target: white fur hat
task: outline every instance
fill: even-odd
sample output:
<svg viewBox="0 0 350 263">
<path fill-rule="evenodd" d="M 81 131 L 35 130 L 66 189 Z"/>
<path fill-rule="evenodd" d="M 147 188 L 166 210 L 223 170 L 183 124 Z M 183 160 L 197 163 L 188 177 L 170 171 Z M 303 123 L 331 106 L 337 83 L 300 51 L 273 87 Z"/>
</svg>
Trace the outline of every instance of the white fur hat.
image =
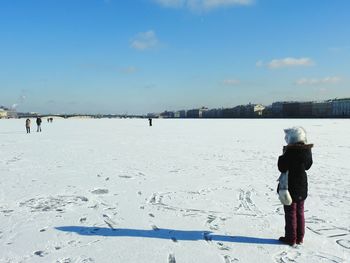
<svg viewBox="0 0 350 263">
<path fill-rule="evenodd" d="M 304 128 L 300 127 L 291 127 L 293 128 L 284 129 L 285 135 L 285 141 L 288 143 L 286 144 L 303 143 L 307 144 L 306 132 Z"/>
</svg>

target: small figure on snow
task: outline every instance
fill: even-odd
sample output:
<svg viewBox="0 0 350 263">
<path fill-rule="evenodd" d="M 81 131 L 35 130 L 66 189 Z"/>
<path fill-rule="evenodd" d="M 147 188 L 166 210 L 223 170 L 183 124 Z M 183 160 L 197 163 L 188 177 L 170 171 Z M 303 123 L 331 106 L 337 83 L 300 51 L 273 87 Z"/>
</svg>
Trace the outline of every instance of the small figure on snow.
<svg viewBox="0 0 350 263">
<path fill-rule="evenodd" d="M 147 119 L 149 120 L 149 126 L 152 126 L 152 118 Z"/>
<path fill-rule="evenodd" d="M 41 133 L 41 127 L 42 119 L 39 117 L 38 116 L 36 120 L 37 128 L 37 132 L 39 132 L 40 131 Z"/>
<path fill-rule="evenodd" d="M 25 125 L 26 129 L 26 132 L 29 133 L 30 133 L 31 120 L 30 119 L 26 119 Z"/>
<path fill-rule="evenodd" d="M 308 184 L 307 175 L 305 170 L 309 170 L 313 162 L 311 148 L 314 146 L 311 144 L 307 144 L 306 131 L 301 127 L 294 127 L 289 129 L 285 129 L 285 140 L 288 145 L 283 147 L 283 155 L 279 156 L 278 163 L 278 168 L 281 173 L 288 172 L 288 188 L 292 201 L 291 205 L 284 205 L 285 219 L 285 236 L 278 238 L 282 242 L 292 246 L 296 244 L 302 244 L 303 242 L 305 231 L 304 202 L 308 194 Z"/>
</svg>

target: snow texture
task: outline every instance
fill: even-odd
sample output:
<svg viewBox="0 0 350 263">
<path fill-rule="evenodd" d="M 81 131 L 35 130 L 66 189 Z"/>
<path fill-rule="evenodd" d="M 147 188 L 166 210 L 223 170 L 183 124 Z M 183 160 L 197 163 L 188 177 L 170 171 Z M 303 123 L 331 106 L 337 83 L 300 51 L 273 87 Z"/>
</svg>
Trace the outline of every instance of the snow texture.
<svg viewBox="0 0 350 263">
<path fill-rule="evenodd" d="M 142 262 L 230 263 L 235 262 L 350 262 L 350 161 L 350 120 L 155 120 L 150 128 L 146 119 L 102 119 L 94 120 L 72 119 L 54 119 L 53 123 L 42 122 L 42 133 L 25 134 L 24 120 L 0 120 L 0 262 L 121 262 L 125 263 Z M 308 173 L 309 183 L 309 196 L 305 203 L 306 233 L 304 244 L 295 248 L 280 244 L 277 239 L 284 234 L 283 208 L 279 201 L 276 191 L 278 177 L 277 160 L 284 144 L 284 128 L 303 126 L 308 134 L 308 142 L 314 144 L 313 152 L 314 164 Z"/>
</svg>

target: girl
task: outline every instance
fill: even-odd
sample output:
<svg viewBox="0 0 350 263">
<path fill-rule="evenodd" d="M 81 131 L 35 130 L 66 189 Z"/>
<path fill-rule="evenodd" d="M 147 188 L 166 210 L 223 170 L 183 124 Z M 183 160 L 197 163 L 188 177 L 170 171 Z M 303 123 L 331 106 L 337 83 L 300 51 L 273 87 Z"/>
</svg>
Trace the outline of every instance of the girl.
<svg viewBox="0 0 350 263">
<path fill-rule="evenodd" d="M 282 172 L 288 171 L 288 189 L 292 198 L 292 204 L 289 206 L 284 206 L 285 218 L 285 235 L 279 238 L 280 241 L 289 245 L 302 244 L 305 231 L 304 206 L 304 201 L 307 197 L 308 191 L 307 173 L 304 171 L 309 169 L 313 163 L 311 149 L 314 146 L 311 144 L 307 144 L 306 133 L 302 127 L 294 127 L 289 129 L 285 129 L 285 140 L 288 145 L 283 147 L 283 155 L 279 156 L 278 163 L 278 169 Z"/>
</svg>

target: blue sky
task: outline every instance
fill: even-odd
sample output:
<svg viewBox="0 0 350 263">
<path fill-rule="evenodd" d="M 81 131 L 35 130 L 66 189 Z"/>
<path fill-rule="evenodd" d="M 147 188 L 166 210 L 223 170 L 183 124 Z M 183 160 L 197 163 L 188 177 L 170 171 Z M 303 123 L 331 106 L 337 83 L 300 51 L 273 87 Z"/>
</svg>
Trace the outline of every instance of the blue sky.
<svg viewBox="0 0 350 263">
<path fill-rule="evenodd" d="M 350 96 L 350 1 L 344 0 L 147 0 L 0 0 L 0 105 L 10 106 L 17 103 L 17 111 L 84 113 L 143 113 L 195 108 L 200 106 L 217 107 L 228 107 L 251 102 L 267 104 L 279 100 L 317 100 Z"/>
</svg>

